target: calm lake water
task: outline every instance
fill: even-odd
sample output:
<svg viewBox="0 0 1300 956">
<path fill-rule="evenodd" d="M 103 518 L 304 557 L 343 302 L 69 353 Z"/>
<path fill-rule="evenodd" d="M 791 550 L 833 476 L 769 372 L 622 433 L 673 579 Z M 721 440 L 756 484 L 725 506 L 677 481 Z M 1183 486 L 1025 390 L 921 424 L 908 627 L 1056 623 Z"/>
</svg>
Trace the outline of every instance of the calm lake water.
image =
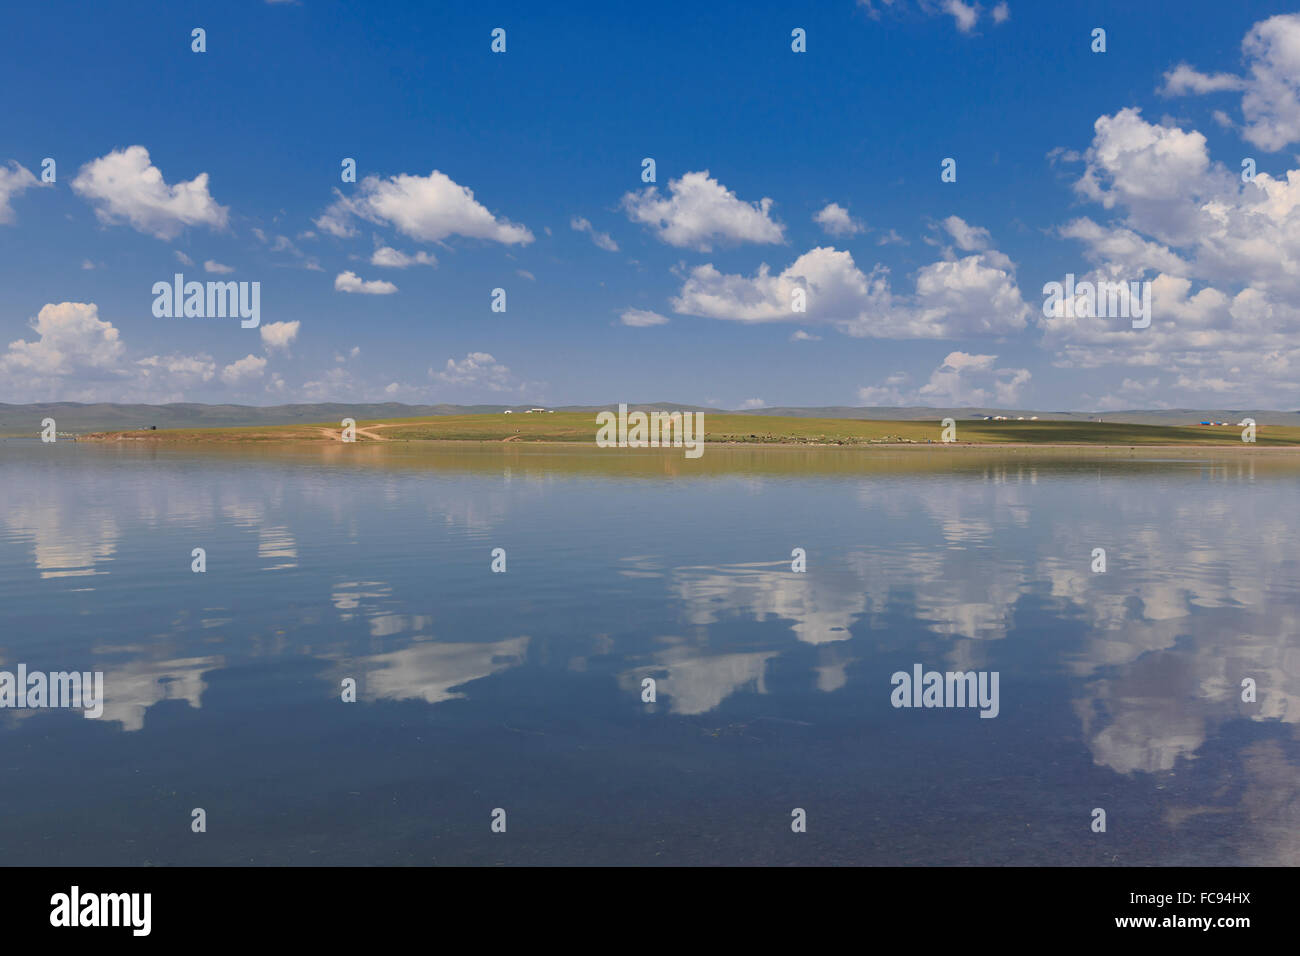
<svg viewBox="0 0 1300 956">
<path fill-rule="evenodd" d="M 7 864 L 1300 864 L 1300 458 L 1234 450 L 1085 452 L 720 448 L 690 462 L 678 452 L 504 445 L 362 445 L 230 450 L 0 441 L 0 671 L 103 671 L 106 701 L 100 720 L 69 710 L 0 709 L 0 858 Z M 924 669 L 999 673 L 999 715 L 987 720 L 974 708 L 894 708 L 891 675 Z M 493 548 L 506 549 L 507 573 L 491 572 Z M 806 810 L 807 833 L 791 832 L 793 809 Z M 193 548 L 206 549 L 206 573 L 191 571 Z M 642 702 L 643 678 L 657 681 L 657 702 Z M 191 832 L 192 809 L 206 811 L 206 833 Z M 506 810 L 506 833 L 491 832 L 493 809 Z M 793 549 L 806 550 L 807 572 L 791 571 Z M 1092 832 L 1094 807 L 1106 810 L 1106 833 Z M 1106 573 L 1092 572 L 1094 548 L 1106 549 Z M 357 681 L 356 703 L 340 699 L 344 679 Z M 1256 681 L 1257 700 L 1242 701 L 1242 679 Z"/>
</svg>

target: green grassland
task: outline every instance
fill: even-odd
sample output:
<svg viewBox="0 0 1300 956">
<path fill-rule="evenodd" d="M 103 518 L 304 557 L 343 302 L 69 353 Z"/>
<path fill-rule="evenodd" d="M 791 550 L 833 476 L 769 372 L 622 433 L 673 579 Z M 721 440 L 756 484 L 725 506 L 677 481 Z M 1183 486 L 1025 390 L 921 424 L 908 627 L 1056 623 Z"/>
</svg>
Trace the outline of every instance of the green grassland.
<svg viewBox="0 0 1300 956">
<path fill-rule="evenodd" d="M 597 429 L 594 414 L 587 412 L 448 415 L 423 418 L 358 421 L 356 443 L 439 441 L 594 443 Z M 1143 425 L 1099 422 L 957 420 L 957 443 L 982 445 L 1243 446 L 1240 427 Z M 942 427 L 940 421 L 894 421 L 762 416 L 705 413 L 705 443 L 856 446 L 877 445 L 939 444 Z M 339 423 L 303 425 L 173 429 L 95 433 L 78 437 L 80 441 L 124 441 L 228 443 L 271 442 L 339 442 Z M 1262 426 L 1257 429 L 1257 446 L 1300 446 L 1300 427 Z"/>
</svg>

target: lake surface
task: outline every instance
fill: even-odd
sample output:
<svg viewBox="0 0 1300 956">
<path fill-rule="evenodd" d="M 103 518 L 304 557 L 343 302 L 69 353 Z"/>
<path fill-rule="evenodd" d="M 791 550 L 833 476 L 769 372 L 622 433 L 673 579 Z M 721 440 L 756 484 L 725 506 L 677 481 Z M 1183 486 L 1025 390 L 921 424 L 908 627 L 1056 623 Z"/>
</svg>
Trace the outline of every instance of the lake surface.
<svg viewBox="0 0 1300 956">
<path fill-rule="evenodd" d="M 1300 456 L 1231 450 L 1090 452 L 710 447 L 694 462 L 673 451 L 551 446 L 378 444 L 219 449 L 0 441 L 0 671 L 103 671 L 106 702 L 99 720 L 72 710 L 0 709 L 0 860 L 21 865 L 330 864 L 1300 864 Z M 893 675 L 918 665 L 941 672 L 998 672 L 999 713 L 989 720 L 973 707 L 893 707 Z M 492 572 L 493 548 L 506 549 L 506 573 Z M 191 832 L 193 809 L 206 811 L 206 833 Z M 192 572 L 193 548 L 206 550 L 206 572 Z M 806 811 L 806 833 L 791 832 L 794 809 Z M 792 571 L 793 549 L 805 549 L 807 572 Z M 491 832 L 495 808 L 506 811 L 506 833 Z M 644 678 L 656 680 L 656 702 L 642 702 Z M 1106 549 L 1106 572 L 1092 572 L 1095 548 Z M 1106 832 L 1093 832 L 1095 808 L 1106 811 Z M 347 678 L 356 680 L 356 702 L 341 700 Z M 1256 700 L 1243 702 L 1243 679 L 1256 682 Z"/>
</svg>

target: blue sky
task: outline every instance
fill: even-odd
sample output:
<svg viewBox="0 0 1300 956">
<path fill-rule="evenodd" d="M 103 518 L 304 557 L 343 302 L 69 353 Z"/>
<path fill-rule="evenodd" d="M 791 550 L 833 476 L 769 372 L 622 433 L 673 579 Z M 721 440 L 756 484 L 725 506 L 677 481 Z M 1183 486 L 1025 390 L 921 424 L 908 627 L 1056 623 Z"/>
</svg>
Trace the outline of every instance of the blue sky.
<svg viewBox="0 0 1300 956">
<path fill-rule="evenodd" d="M 1282 4 L 860 2 L 618 5 L 247 3 L 41 3 L 7 11 L 0 76 L 10 93 L 0 139 L 0 401 L 190 401 L 262 404 L 315 400 L 557 404 L 665 400 L 720 405 L 985 404 L 1071 410 L 1174 406 L 1299 408 L 1300 358 L 1300 21 Z M 1138 331 L 1125 319 L 1044 314 L 1042 286 L 1067 275 L 1152 283 L 1152 327 Z M 260 282 L 261 328 L 222 318 L 155 318 L 151 287 L 181 271 L 187 279 Z M 957 159 L 957 182 L 940 182 L 943 158 Z M 343 158 L 356 158 L 357 183 L 340 181 Z M 807 312 L 791 311 L 793 287 L 807 290 Z M 493 28 L 506 29 L 506 53 L 490 51 Z M 656 183 L 642 182 L 642 158 L 656 159 Z M 792 52 L 792 29 L 806 30 L 807 53 Z M 40 183 L 44 158 L 56 160 L 56 182 Z M 192 28 L 206 30 L 206 52 L 191 51 Z M 506 312 L 491 311 L 492 289 L 506 289 Z M 1106 52 L 1091 51 L 1093 28 L 1106 29 Z M 1248 156 L 1258 171 L 1248 184 L 1239 175 Z"/>
</svg>

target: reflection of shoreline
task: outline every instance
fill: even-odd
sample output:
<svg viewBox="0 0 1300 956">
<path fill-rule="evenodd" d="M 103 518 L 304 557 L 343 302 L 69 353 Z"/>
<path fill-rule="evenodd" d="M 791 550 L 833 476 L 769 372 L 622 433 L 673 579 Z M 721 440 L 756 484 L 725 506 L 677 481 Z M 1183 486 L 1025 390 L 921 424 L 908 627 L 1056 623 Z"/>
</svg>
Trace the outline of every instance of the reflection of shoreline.
<svg viewBox="0 0 1300 956">
<path fill-rule="evenodd" d="M 1195 483 L 1204 475 L 1227 479 L 1294 479 L 1300 472 L 1300 448 L 1258 447 L 972 445 L 826 446 L 710 443 L 706 456 L 686 461 L 676 449 L 597 449 L 592 443 L 429 440 L 382 443 L 292 442 L 206 443 L 140 442 L 78 443 L 67 450 L 82 462 L 101 455 L 161 463 L 192 461 L 254 462 L 287 468 L 305 464 L 341 471 L 441 472 L 488 475 L 543 480 L 567 476 L 641 480 L 820 475 L 861 479 L 889 475 L 927 475 L 981 479 L 994 475 L 1016 478 L 1021 471 L 1030 480 L 1056 475 L 1079 475 L 1081 469 L 1101 469 L 1107 477 L 1180 473 L 1181 478 Z"/>
</svg>

